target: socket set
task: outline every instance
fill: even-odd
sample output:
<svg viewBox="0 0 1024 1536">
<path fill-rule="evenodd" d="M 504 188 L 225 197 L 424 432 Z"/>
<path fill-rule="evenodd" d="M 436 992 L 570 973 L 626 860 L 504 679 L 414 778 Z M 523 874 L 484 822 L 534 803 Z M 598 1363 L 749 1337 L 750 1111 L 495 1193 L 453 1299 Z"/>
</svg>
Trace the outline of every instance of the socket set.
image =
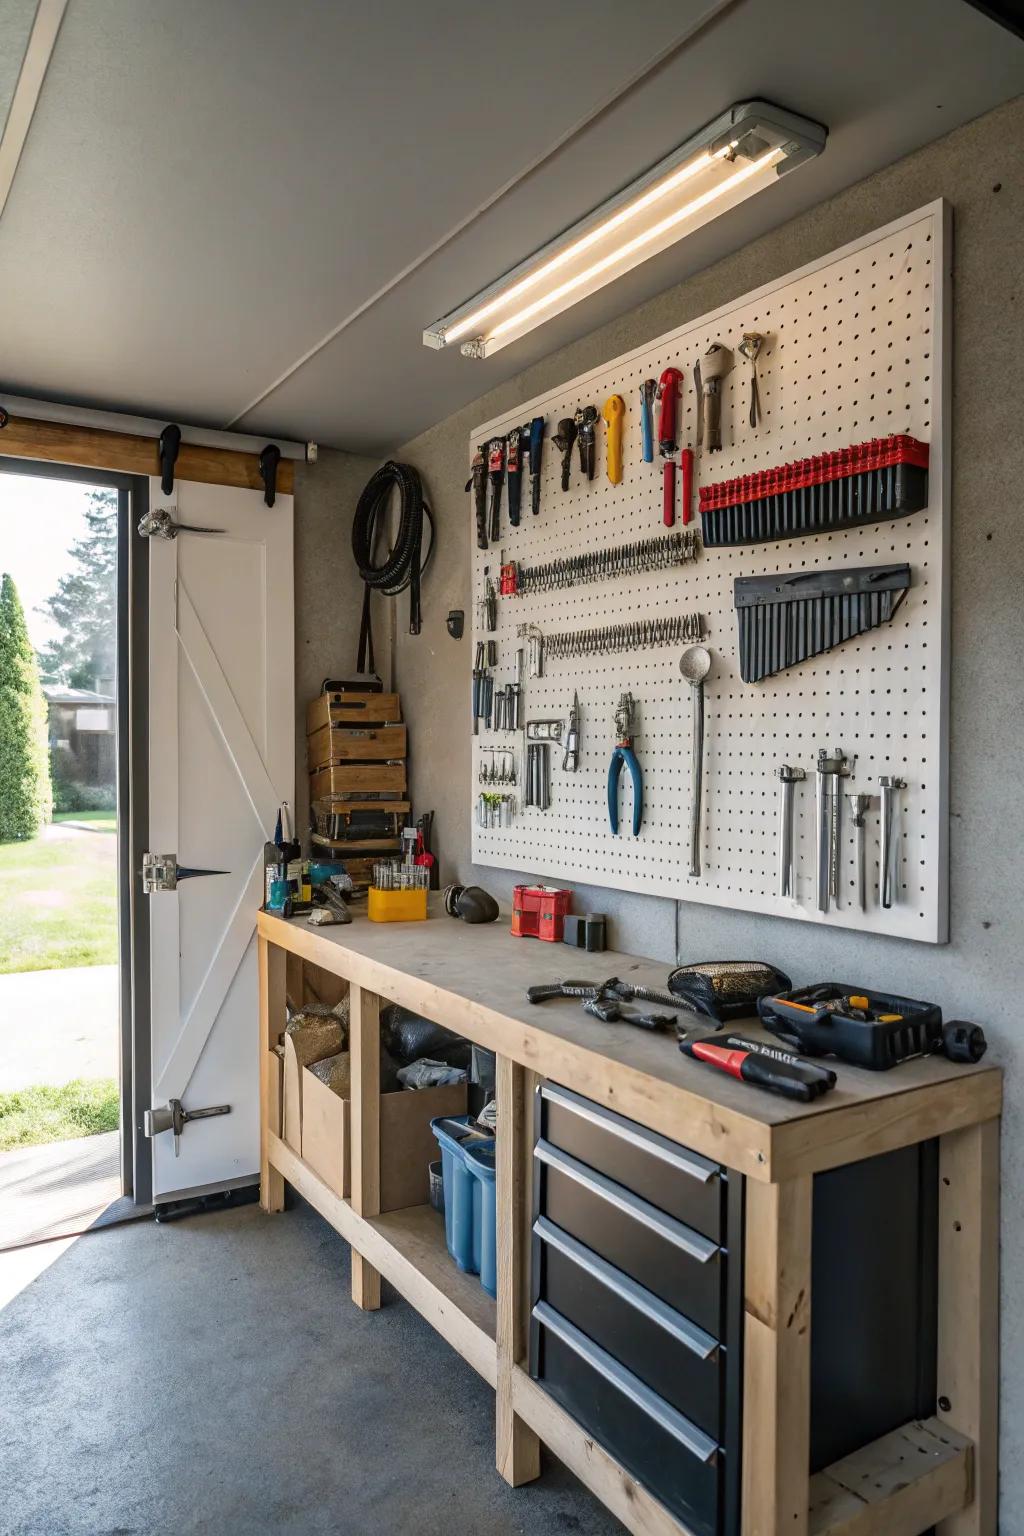
<svg viewBox="0 0 1024 1536">
<path fill-rule="evenodd" d="M 848 448 L 702 487 L 699 493 L 703 540 L 705 547 L 734 546 L 838 531 L 906 515 L 927 506 L 929 446 L 905 434 L 875 439 Z"/>
</svg>

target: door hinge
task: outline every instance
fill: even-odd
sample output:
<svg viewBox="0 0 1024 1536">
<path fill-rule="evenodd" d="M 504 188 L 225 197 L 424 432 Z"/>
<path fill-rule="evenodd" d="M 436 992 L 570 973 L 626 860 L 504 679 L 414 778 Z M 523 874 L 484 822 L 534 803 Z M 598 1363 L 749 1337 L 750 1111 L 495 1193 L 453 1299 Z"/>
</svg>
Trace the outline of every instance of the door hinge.
<svg viewBox="0 0 1024 1536">
<path fill-rule="evenodd" d="M 231 1105 L 221 1105 L 190 1111 L 183 1108 L 180 1100 L 172 1098 L 166 1106 L 145 1110 L 143 1118 L 145 1136 L 150 1139 L 167 1131 L 173 1131 L 175 1157 L 179 1155 L 181 1134 L 185 1125 L 193 1121 L 229 1114 L 231 1110 Z"/>
<path fill-rule="evenodd" d="M 175 890 L 180 880 L 201 876 L 222 875 L 229 872 L 223 870 L 194 868 L 178 865 L 176 854 L 155 854 L 147 852 L 143 854 L 141 873 L 143 893 L 147 895 Z"/>
</svg>

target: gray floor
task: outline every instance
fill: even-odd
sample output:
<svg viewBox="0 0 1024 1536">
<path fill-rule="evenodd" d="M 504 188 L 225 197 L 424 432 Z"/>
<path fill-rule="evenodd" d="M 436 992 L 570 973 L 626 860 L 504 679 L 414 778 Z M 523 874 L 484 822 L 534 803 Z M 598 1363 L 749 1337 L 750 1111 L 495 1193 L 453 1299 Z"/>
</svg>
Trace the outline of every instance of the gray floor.
<svg viewBox="0 0 1024 1536">
<path fill-rule="evenodd" d="M 623 1528 L 550 1456 L 538 1484 L 510 1490 L 494 1471 L 493 1394 L 410 1308 L 385 1287 L 385 1306 L 379 1314 L 362 1314 L 348 1301 L 349 1249 L 311 1210 L 302 1206 L 272 1219 L 253 1206 L 164 1226 L 140 1222 L 80 1238 L 0 1311 L 0 1531 L 6 1536 L 149 1536 L 164 1532 L 249 1536 L 255 1532 L 346 1536 L 438 1536 L 477 1530 L 491 1536 L 612 1536 Z"/>
</svg>

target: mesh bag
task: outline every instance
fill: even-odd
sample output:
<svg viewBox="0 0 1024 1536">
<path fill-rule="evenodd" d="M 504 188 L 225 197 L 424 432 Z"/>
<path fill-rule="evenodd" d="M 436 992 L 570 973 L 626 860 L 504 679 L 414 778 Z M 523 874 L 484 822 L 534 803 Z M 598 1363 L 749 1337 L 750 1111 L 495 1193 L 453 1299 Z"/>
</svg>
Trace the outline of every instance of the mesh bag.
<svg viewBox="0 0 1024 1536">
<path fill-rule="evenodd" d="M 701 962 L 679 967 L 671 972 L 668 982 L 671 993 L 700 1013 L 721 1022 L 756 1013 L 758 999 L 765 995 L 788 989 L 791 985 L 789 977 L 768 963 L 755 961 L 730 961 L 726 962 Z"/>
</svg>

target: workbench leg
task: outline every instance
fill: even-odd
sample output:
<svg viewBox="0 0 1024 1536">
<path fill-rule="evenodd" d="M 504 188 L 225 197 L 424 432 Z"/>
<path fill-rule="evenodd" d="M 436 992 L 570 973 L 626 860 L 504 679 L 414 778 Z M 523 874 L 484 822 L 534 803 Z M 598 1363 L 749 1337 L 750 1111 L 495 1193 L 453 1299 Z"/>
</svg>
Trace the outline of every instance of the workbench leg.
<svg viewBox="0 0 1024 1536">
<path fill-rule="evenodd" d="M 372 1217 L 380 1214 L 380 998 L 353 984 L 350 991 L 351 1141 L 351 1206 L 358 1215 Z M 380 1308 L 380 1274 L 353 1247 L 351 1259 L 353 1301 L 365 1311 Z"/>
<path fill-rule="evenodd" d="M 996 1119 L 942 1136 L 939 1143 L 938 1417 L 974 1442 L 972 1503 L 936 1527 L 940 1536 L 996 1536 L 997 1521 L 999 1249 L 999 1150 L 1000 1120 Z"/>
<path fill-rule="evenodd" d="M 807 1536 L 809 1494 L 811 1257 L 812 1217 L 812 1178 L 809 1174 L 774 1185 L 747 1180 L 746 1193 L 742 1523 L 742 1536 Z"/>
<path fill-rule="evenodd" d="M 501 1054 L 496 1061 L 497 1141 L 496 1156 L 497 1262 L 497 1300 L 496 1465 L 503 1478 L 514 1487 L 540 1476 L 540 1440 L 512 1408 L 513 1370 L 527 1364 L 529 1330 L 532 1205 L 531 1194 L 532 1142 L 530 1131 L 534 1075 Z"/>
<path fill-rule="evenodd" d="M 258 935 L 260 1118 L 260 1203 L 266 1213 L 280 1212 L 284 1207 L 284 1178 L 270 1165 L 268 1151 L 269 1134 L 280 1136 L 280 1074 L 275 1070 L 271 1050 L 277 1043 L 286 1023 L 285 977 L 286 971 L 285 952 Z"/>
</svg>

